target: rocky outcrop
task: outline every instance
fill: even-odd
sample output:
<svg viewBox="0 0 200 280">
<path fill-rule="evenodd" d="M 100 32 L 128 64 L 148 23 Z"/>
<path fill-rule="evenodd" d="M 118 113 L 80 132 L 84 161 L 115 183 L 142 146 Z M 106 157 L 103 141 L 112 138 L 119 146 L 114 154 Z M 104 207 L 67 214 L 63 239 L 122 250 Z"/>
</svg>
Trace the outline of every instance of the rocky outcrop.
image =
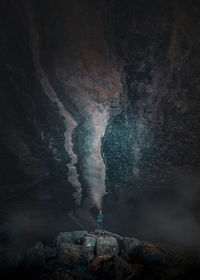
<svg viewBox="0 0 200 280">
<path fill-rule="evenodd" d="M 68 244 L 65 239 L 61 240 L 58 247 L 53 241 L 52 247 L 46 246 L 39 242 L 29 249 L 25 255 L 23 260 L 20 261 L 17 266 L 10 268 L 9 273 L 3 271 L 4 279 L 15 276 L 23 280 L 28 279 L 36 280 L 37 279 L 50 279 L 61 280 L 68 279 L 72 280 L 85 279 L 97 280 L 104 279 L 110 279 L 127 280 L 136 279 L 140 280 L 144 279 L 148 280 L 153 279 L 162 279 L 166 280 L 171 279 L 187 279 L 195 271 L 196 274 L 200 273 L 200 262 L 199 264 L 200 253 L 196 252 L 188 252 L 165 247 L 166 246 L 159 246 L 150 242 L 140 241 L 134 238 L 130 238 L 122 236 L 118 239 L 112 236 L 115 233 L 103 233 L 100 237 L 100 233 L 96 234 L 91 232 L 86 235 L 84 231 L 77 234 L 77 232 L 64 232 L 58 235 L 56 239 L 62 235 L 69 236 L 84 236 L 78 244 L 75 238 L 73 244 L 71 238 Z"/>
<path fill-rule="evenodd" d="M 137 249 L 141 244 L 139 240 L 135 238 L 129 238 L 127 237 L 123 239 L 123 241 L 122 250 L 124 255 L 127 256 L 132 252 L 135 252 Z"/>
<path fill-rule="evenodd" d="M 118 242 L 116 238 L 111 236 L 104 236 L 100 237 L 97 237 L 96 246 L 96 255 L 97 257 L 107 255 L 118 255 L 119 251 L 119 247 Z"/>
<path fill-rule="evenodd" d="M 78 242 L 79 239 L 83 239 L 88 233 L 87 231 L 74 231 L 72 232 L 63 232 L 58 235 L 54 242 L 55 242 L 57 248 L 60 248 L 60 245 L 63 243 L 74 243 Z"/>
<path fill-rule="evenodd" d="M 95 255 L 95 249 L 97 237 L 94 235 L 89 235 L 85 236 L 83 244 L 83 248 L 85 252 L 86 253 L 89 260 L 93 259 Z"/>
<path fill-rule="evenodd" d="M 75 244 L 66 243 L 62 243 L 60 246 L 58 256 L 58 260 L 69 265 L 72 264 L 78 264 L 85 260 L 84 252 L 82 248 L 82 246 Z"/>
</svg>

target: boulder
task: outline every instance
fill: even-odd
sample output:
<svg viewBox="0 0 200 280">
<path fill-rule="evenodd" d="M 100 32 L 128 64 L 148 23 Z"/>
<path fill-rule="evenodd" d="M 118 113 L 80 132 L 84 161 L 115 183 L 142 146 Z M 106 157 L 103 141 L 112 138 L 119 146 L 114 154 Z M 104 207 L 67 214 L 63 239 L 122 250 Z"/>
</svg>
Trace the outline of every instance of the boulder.
<svg viewBox="0 0 200 280">
<path fill-rule="evenodd" d="M 89 233 L 86 231 L 75 231 L 71 232 L 61 232 L 57 237 L 55 240 L 55 244 L 58 250 L 60 246 L 60 244 L 65 243 L 69 243 L 73 244 L 76 240 L 83 238 L 85 238 L 83 237 Z"/>
<path fill-rule="evenodd" d="M 87 235 L 86 237 L 85 235 L 83 246 L 84 251 L 88 258 L 88 260 L 92 260 L 94 258 L 95 250 L 96 240 L 96 236 L 92 235 Z"/>
<path fill-rule="evenodd" d="M 87 236 L 88 232 L 89 231 L 73 231 L 72 233 L 73 241 L 76 241 L 77 239 L 81 239 L 85 237 L 86 234 Z"/>
<path fill-rule="evenodd" d="M 90 267 L 91 271 L 96 273 L 101 267 L 102 263 L 103 263 L 112 259 L 113 256 L 109 255 L 104 255 L 106 256 L 102 256 L 94 258 L 91 262 Z"/>
<path fill-rule="evenodd" d="M 86 257 L 83 250 L 82 246 L 74 244 L 68 243 L 61 243 L 60 246 L 58 254 L 58 259 L 62 261 L 63 263 L 67 264 L 74 263 L 78 263 L 83 261 Z"/>
<path fill-rule="evenodd" d="M 142 247 L 143 257 L 145 262 L 151 264 L 159 263 L 163 263 L 165 262 L 165 258 L 166 256 L 164 252 L 157 246 L 150 242 L 142 242 Z"/>
<path fill-rule="evenodd" d="M 140 241 L 137 239 L 133 237 L 131 238 L 129 237 L 125 237 L 123 241 L 120 245 L 120 255 L 124 258 L 132 263 L 138 262 L 139 260 L 143 259 L 143 248 Z"/>
<path fill-rule="evenodd" d="M 116 238 L 111 236 L 104 236 L 106 237 L 101 236 L 99 237 L 97 237 L 96 248 L 96 256 L 111 255 L 118 255 L 119 251 L 119 247 L 118 242 Z"/>
<path fill-rule="evenodd" d="M 108 230 L 103 230 L 104 234 L 107 236 L 112 236 L 116 238 L 117 238 L 118 241 L 123 241 L 124 237 L 121 236 L 121 235 L 107 231 Z M 98 229 L 96 232 L 98 233 Z"/>
<path fill-rule="evenodd" d="M 138 239 L 134 238 L 132 238 L 126 237 L 125 239 L 124 237 L 123 244 L 123 249 L 125 254 L 127 254 L 131 251 L 137 247 L 141 246 L 140 245 L 140 241 Z"/>
</svg>

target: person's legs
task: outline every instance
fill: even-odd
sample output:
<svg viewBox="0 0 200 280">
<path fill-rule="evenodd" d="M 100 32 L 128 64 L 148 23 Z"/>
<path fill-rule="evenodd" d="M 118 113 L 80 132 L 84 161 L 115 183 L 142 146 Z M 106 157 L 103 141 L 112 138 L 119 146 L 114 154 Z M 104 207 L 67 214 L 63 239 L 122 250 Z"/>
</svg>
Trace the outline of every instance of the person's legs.
<svg viewBox="0 0 200 280">
<path fill-rule="evenodd" d="M 100 230 L 101 228 L 101 222 L 99 221 L 97 221 L 97 229 Z"/>
</svg>

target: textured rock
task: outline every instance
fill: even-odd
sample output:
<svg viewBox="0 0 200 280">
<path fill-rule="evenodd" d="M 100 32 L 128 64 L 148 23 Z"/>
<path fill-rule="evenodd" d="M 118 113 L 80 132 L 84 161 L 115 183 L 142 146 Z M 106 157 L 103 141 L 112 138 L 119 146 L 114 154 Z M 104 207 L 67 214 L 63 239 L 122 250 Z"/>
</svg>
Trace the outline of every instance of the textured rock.
<svg viewBox="0 0 200 280">
<path fill-rule="evenodd" d="M 142 250 L 143 252 L 144 261 L 145 261 L 150 264 L 157 263 L 159 263 L 164 262 L 165 256 L 165 254 L 161 248 L 160 248 L 154 244 L 150 242 L 143 242 Z"/>
<path fill-rule="evenodd" d="M 97 237 L 96 246 L 96 256 L 111 255 L 118 255 L 119 251 L 119 246 L 116 238 L 111 236 L 107 236 L 103 237 Z"/>
<path fill-rule="evenodd" d="M 82 246 L 74 244 L 66 243 L 61 243 L 60 245 L 60 249 L 58 254 L 58 258 L 64 263 L 68 264 L 73 263 L 78 263 L 82 262 L 85 258 L 84 252 L 83 251 Z"/>
<path fill-rule="evenodd" d="M 89 260 L 93 259 L 95 255 L 95 249 L 96 241 L 97 237 L 92 235 L 90 235 L 92 236 L 89 235 L 85 236 L 83 245 L 83 249 L 87 255 Z"/>
<path fill-rule="evenodd" d="M 127 237 L 123 239 L 123 247 L 125 254 L 127 254 L 132 250 L 139 246 L 140 246 L 140 241 L 138 239 L 134 238 L 129 238 Z"/>
<path fill-rule="evenodd" d="M 94 258 L 91 262 L 91 263 L 90 267 L 92 272 L 98 272 L 98 271 L 100 268 L 103 262 L 105 262 L 112 259 L 112 256 L 110 255 L 104 255 L 106 256 L 101 256 Z"/>
<path fill-rule="evenodd" d="M 62 243 L 72 243 L 72 244 L 78 239 L 80 239 L 84 237 L 88 232 L 86 231 L 74 231 L 72 232 L 63 232 L 58 235 L 54 242 L 55 242 L 57 248 L 59 248 Z"/>
<path fill-rule="evenodd" d="M 165 246 L 159 246 L 151 242 L 139 241 L 137 239 L 124 237 L 125 245 L 127 249 L 125 254 L 117 255 L 118 248 L 116 238 L 112 236 L 100 236 L 93 234 L 89 234 L 85 236 L 82 246 L 70 243 L 61 243 L 57 255 L 52 254 L 52 248 L 45 246 L 39 242 L 27 252 L 24 261 L 17 262 L 1 274 L 1 279 L 13 279 L 13 277 L 21 279 L 28 279 L 35 280 L 42 279 L 63 280 L 67 279 L 72 280 L 91 280 L 95 279 L 98 280 L 107 279 L 130 280 L 136 279 L 140 280 L 163 279 L 163 280 L 176 279 L 184 280 L 187 279 L 197 279 L 200 274 L 199 252 L 185 251 L 178 249 L 169 248 Z M 95 256 L 94 253 L 94 244 L 95 246 Z"/>
<path fill-rule="evenodd" d="M 105 230 L 104 229 L 104 233 L 108 236 L 112 236 L 116 238 L 117 238 L 118 241 L 120 241 L 124 240 L 124 237 L 118 234 Z"/>
</svg>

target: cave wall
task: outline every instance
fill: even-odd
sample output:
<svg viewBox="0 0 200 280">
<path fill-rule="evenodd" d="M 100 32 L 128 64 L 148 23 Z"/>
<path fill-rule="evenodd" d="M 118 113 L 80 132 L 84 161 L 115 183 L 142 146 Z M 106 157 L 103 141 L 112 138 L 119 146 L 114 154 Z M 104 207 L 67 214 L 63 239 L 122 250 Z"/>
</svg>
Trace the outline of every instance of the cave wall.
<svg viewBox="0 0 200 280">
<path fill-rule="evenodd" d="M 142 186 L 144 178 L 151 183 L 156 183 L 159 187 L 167 181 L 175 168 L 192 169 L 198 169 L 199 163 L 199 150 L 198 146 L 199 130 L 198 114 L 199 94 L 197 79 L 199 75 L 198 58 L 199 40 L 193 38 L 198 38 L 199 28 L 198 14 L 199 10 L 195 3 L 172 1 L 154 1 L 154 3 L 143 1 L 135 1 L 134 5 L 130 5 L 130 2 L 126 1 L 115 6 L 114 1 L 111 10 L 112 15 L 121 15 L 120 19 L 113 16 L 117 35 L 116 44 L 119 54 L 123 59 L 126 76 L 126 85 L 130 103 L 128 109 L 113 119 L 107 132 L 108 140 L 111 136 L 110 147 L 110 165 L 116 166 L 116 175 L 119 165 L 114 164 L 116 152 L 120 147 L 124 152 L 119 153 L 121 164 L 123 160 L 133 162 L 126 165 L 129 171 L 131 163 L 133 172 L 127 171 L 130 176 L 129 184 L 138 178 L 138 183 L 134 181 L 134 185 Z M 117 141 L 125 134 L 125 139 Z M 123 164 L 122 171 L 127 168 Z M 116 126 L 116 132 L 111 128 Z M 114 175 L 110 175 L 111 181 Z M 125 11 L 123 15 L 120 11 Z"/>
<path fill-rule="evenodd" d="M 95 226 L 95 208 L 103 207 L 107 213 L 104 226 L 124 233 L 149 234 L 152 238 L 160 234 L 152 230 L 151 224 L 161 224 L 168 214 L 165 209 L 169 207 L 170 197 L 174 197 L 174 201 L 170 206 L 176 212 L 174 205 L 180 206 L 181 214 L 190 220 L 194 218 L 193 232 L 199 232 L 199 218 L 196 214 L 200 200 L 193 200 L 199 195 L 198 182 L 200 157 L 199 148 L 199 42 L 199 4 L 195 1 L 120 1 L 116 0 L 106 1 L 77 0 L 73 1 L 24 1 L 1 1 L 0 33 L 1 37 L 1 116 L 0 120 L 1 134 L 1 203 L 2 237 L 10 241 L 22 235 L 46 238 L 55 232 L 74 228 Z M 152 216 L 161 209 L 163 216 L 151 220 Z M 187 221 L 177 218 L 174 223 L 189 225 Z M 152 209 L 152 203 L 159 206 Z M 52 223 L 57 225 L 52 230 Z M 126 223 L 124 216 L 130 221 Z M 160 205 L 161 200 L 164 210 Z"/>
</svg>

